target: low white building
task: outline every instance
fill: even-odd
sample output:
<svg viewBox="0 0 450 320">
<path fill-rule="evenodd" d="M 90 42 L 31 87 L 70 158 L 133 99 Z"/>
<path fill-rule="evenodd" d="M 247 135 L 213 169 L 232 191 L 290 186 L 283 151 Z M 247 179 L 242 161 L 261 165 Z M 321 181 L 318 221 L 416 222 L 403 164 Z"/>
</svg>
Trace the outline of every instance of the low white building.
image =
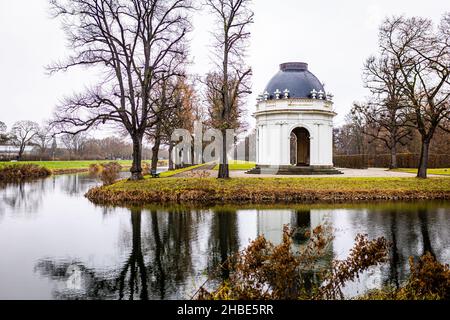
<svg viewBox="0 0 450 320">
<path fill-rule="evenodd" d="M 308 69 L 308 64 L 297 62 L 280 64 L 280 70 L 269 82 L 263 94 L 259 95 L 256 112 L 253 114 L 256 119 L 256 151 L 257 167 L 248 173 L 258 173 L 276 168 L 278 174 L 334 174 L 339 172 L 333 168 L 333 119 L 336 115 L 333 109 L 332 95 L 326 93 L 322 84 Z"/>
</svg>

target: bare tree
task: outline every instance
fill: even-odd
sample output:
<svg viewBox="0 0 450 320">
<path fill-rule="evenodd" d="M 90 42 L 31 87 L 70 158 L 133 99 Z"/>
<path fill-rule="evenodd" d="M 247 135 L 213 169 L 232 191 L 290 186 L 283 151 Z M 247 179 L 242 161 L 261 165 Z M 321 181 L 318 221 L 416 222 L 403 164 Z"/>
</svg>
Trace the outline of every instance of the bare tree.
<svg viewBox="0 0 450 320">
<path fill-rule="evenodd" d="M 217 23 L 217 28 L 214 33 L 215 42 L 214 51 L 216 59 L 216 71 L 212 72 L 207 80 L 208 91 L 212 93 L 215 123 L 215 128 L 221 130 L 223 139 L 222 144 L 222 153 L 221 162 L 219 167 L 218 178 L 229 178 L 229 169 L 227 155 L 230 149 L 230 143 L 226 138 L 226 130 L 231 128 L 235 122 L 233 118 L 236 114 L 235 110 L 246 95 L 251 93 L 248 82 L 251 75 L 251 68 L 247 67 L 243 61 L 250 36 L 249 25 L 253 23 L 253 13 L 250 7 L 252 0 L 206 0 L 206 6 L 210 9 L 211 13 L 215 18 Z"/>
<path fill-rule="evenodd" d="M 335 150 L 337 154 L 353 155 L 357 154 L 361 155 L 366 153 L 364 131 L 363 127 L 364 125 L 360 118 L 353 116 L 351 112 L 345 116 L 345 124 L 339 128 L 335 128 L 333 134 L 334 144 Z"/>
<path fill-rule="evenodd" d="M 39 130 L 36 134 L 34 141 L 35 145 L 38 149 L 39 154 L 41 161 L 42 159 L 48 149 L 48 147 L 53 138 L 53 137 L 49 128 L 45 125 L 44 125 L 39 128 Z"/>
<path fill-rule="evenodd" d="M 51 0 L 54 16 L 62 18 L 63 27 L 67 34 L 73 54 L 64 63 L 57 63 L 49 68 L 50 72 L 65 70 L 75 66 L 93 67 L 102 71 L 103 77 L 96 86 L 68 99 L 57 109 L 53 124 L 61 128 L 62 133 L 77 133 L 108 123 L 117 125 L 128 133 L 133 143 L 133 161 L 131 169 L 131 179 L 137 180 L 142 178 L 141 160 L 143 147 L 142 142 L 145 131 L 155 125 L 159 120 L 155 108 L 155 99 L 154 88 L 163 78 L 177 76 L 177 64 L 184 62 L 187 51 L 186 36 L 191 28 L 188 12 L 192 7 L 190 0 Z"/>
<path fill-rule="evenodd" d="M 73 156 L 77 156 L 77 158 L 81 158 L 84 152 L 84 149 L 87 143 L 88 139 L 87 134 L 84 132 L 80 132 L 76 134 L 74 134 L 66 133 L 61 136 L 61 141 L 68 151 L 69 153 L 69 159 L 73 159 Z"/>
<path fill-rule="evenodd" d="M 412 125 L 420 132 L 422 142 L 420 159 L 417 177 L 422 178 L 427 178 L 428 157 L 430 143 L 437 128 L 446 129 L 442 126 L 443 120 L 450 118 L 450 105 L 449 101 L 450 95 L 450 13 L 446 13 L 436 31 L 431 20 L 418 17 L 409 18 L 401 17 L 386 18 L 380 29 L 380 46 L 384 55 L 391 57 L 395 60 L 401 75 L 399 82 L 403 93 L 408 99 L 407 112 Z"/>
<path fill-rule="evenodd" d="M 26 146 L 34 144 L 34 140 L 39 130 L 39 126 L 36 122 L 30 121 L 24 120 L 26 121 L 19 121 L 14 124 L 11 129 L 11 133 L 10 134 L 12 143 L 19 148 L 18 155 L 18 160 L 21 160 Z"/>
<path fill-rule="evenodd" d="M 407 100 L 400 85 L 401 73 L 396 60 L 388 56 L 381 56 L 378 58 L 371 56 L 366 62 L 364 66 L 364 80 L 365 86 L 371 91 L 372 96 L 369 102 L 364 104 L 354 104 L 352 111 L 355 116 L 362 117 L 365 123 L 363 127 L 364 133 L 376 140 L 382 141 L 390 152 L 391 156 L 391 161 L 390 168 L 397 168 L 397 150 L 399 144 L 404 145 L 411 136 L 411 128 L 407 126 L 408 118 L 405 114 L 404 110 L 407 105 Z"/>
<path fill-rule="evenodd" d="M 185 129 L 191 132 L 193 131 L 193 125 L 196 118 L 196 104 L 197 100 L 195 95 L 193 86 L 188 81 L 186 76 L 180 76 L 165 82 L 161 88 L 160 101 L 159 99 L 160 106 L 164 111 L 160 113 L 161 119 L 153 130 L 148 130 L 148 136 L 154 143 L 152 151 L 152 170 L 157 170 L 158 153 L 162 144 L 169 145 L 169 170 L 173 170 L 174 166 L 172 154 L 175 143 L 171 138 L 175 129 Z"/>
<path fill-rule="evenodd" d="M 201 121 L 198 101 L 193 84 L 188 82 L 187 78 L 179 78 L 176 84 L 173 94 L 173 100 L 175 108 L 171 109 L 171 112 L 167 113 L 166 117 L 162 123 L 162 133 L 164 138 L 164 142 L 169 146 L 169 170 L 174 169 L 173 156 L 173 150 L 175 146 L 175 142 L 171 138 L 172 134 L 175 129 L 185 129 L 192 133 L 194 130 L 194 121 Z"/>
<path fill-rule="evenodd" d="M 4 143 L 8 141 L 8 136 L 6 132 L 7 131 L 7 127 L 5 123 L 1 121 L 0 122 L 0 143 Z"/>
</svg>

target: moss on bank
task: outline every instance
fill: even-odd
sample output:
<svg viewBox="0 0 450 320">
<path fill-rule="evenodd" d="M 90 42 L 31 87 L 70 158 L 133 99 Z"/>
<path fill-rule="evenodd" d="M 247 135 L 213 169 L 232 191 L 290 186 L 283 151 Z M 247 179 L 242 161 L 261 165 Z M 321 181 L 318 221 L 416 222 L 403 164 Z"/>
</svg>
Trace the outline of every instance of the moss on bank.
<svg viewBox="0 0 450 320">
<path fill-rule="evenodd" d="M 148 179 L 140 181 L 129 181 L 123 180 L 107 187 L 99 187 L 89 190 L 86 197 L 94 203 L 108 205 L 139 205 L 173 203 L 188 204 L 230 204 L 234 203 L 245 204 L 298 203 L 383 201 L 390 200 L 450 200 L 450 178 L 431 178 L 427 179 L 405 178 L 329 178 L 237 178 L 224 180 L 212 178 L 192 178 Z"/>
</svg>

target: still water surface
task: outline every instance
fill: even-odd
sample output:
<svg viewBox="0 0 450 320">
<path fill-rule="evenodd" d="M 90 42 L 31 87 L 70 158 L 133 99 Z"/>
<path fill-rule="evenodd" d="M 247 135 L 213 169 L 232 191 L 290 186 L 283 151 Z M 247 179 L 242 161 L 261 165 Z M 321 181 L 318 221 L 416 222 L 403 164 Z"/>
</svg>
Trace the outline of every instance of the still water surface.
<svg viewBox="0 0 450 320">
<path fill-rule="evenodd" d="M 371 238 L 383 236 L 393 243 L 389 263 L 366 272 L 359 281 L 348 285 L 345 290 L 348 296 L 360 294 L 366 290 L 388 284 L 397 285 L 408 276 L 408 256 L 420 256 L 425 251 L 432 251 L 441 262 L 450 262 L 450 202 L 432 202 L 409 204 L 382 204 L 320 208 L 316 206 L 273 209 L 214 209 L 189 210 L 177 208 L 131 209 L 102 207 L 91 204 L 83 195 L 90 187 L 100 184 L 97 180 L 81 174 L 54 176 L 48 179 L 0 187 L 0 299 L 185 299 L 190 297 L 216 266 L 230 254 L 244 247 L 260 233 L 277 244 L 280 240 L 283 224 L 290 224 L 303 232 L 325 222 L 333 227 L 334 238 L 329 250 L 331 258 L 344 259 L 353 245 L 353 240 L 357 233 L 366 233 Z M 295 238 L 295 244 L 300 246 L 304 239 L 300 236 Z"/>
</svg>

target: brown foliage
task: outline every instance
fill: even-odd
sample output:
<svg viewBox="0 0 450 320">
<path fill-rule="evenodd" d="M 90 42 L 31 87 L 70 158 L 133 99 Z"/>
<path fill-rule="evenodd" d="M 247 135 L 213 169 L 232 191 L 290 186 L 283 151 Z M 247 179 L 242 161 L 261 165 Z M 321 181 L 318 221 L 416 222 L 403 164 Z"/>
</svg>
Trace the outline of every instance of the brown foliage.
<svg viewBox="0 0 450 320">
<path fill-rule="evenodd" d="M 311 236 L 308 245 L 298 254 L 292 250 L 292 239 L 293 231 L 285 226 L 283 232 L 283 240 L 281 244 L 276 246 L 266 239 L 262 235 L 250 243 L 247 248 L 228 259 L 225 267 L 229 268 L 232 272 L 229 280 L 224 282 L 218 289 L 210 292 L 203 287 L 199 290 L 197 298 L 201 300 L 217 299 L 246 300 L 254 300 L 297 299 L 304 285 L 304 281 L 301 270 L 312 269 L 315 261 L 324 254 L 324 249 L 331 240 L 330 235 L 321 227 L 316 228 Z"/>
<path fill-rule="evenodd" d="M 151 170 L 151 165 L 149 163 L 145 162 L 143 162 L 142 165 L 142 174 L 143 176 L 148 175 L 150 174 Z"/>
<path fill-rule="evenodd" d="M 381 289 L 371 290 L 359 299 L 372 300 L 437 300 L 441 299 L 450 300 L 450 274 L 449 265 L 438 262 L 433 255 L 427 252 L 426 254 L 420 257 L 416 264 L 413 257 L 409 257 L 410 269 L 410 275 L 400 288 L 394 288 L 388 287 Z"/>
<path fill-rule="evenodd" d="M 110 163 L 102 164 L 103 169 L 100 172 L 99 177 L 105 186 L 106 185 L 110 185 L 117 181 L 119 177 L 120 172 L 122 168 L 122 167 L 119 163 L 115 162 L 108 162 Z"/>
<path fill-rule="evenodd" d="M 404 295 L 406 299 L 412 300 L 413 299 L 421 299 L 425 298 L 430 299 L 443 299 L 450 300 L 450 270 L 448 264 L 442 264 L 437 261 L 433 255 L 428 252 L 421 257 L 416 264 L 412 256 L 409 260 L 411 273 L 408 281 L 404 288 L 400 289 L 400 293 Z"/>
<path fill-rule="evenodd" d="M 330 270 L 326 275 L 324 279 L 324 284 L 319 290 L 319 294 L 318 296 L 324 299 L 342 299 L 344 298 L 342 290 L 346 282 L 355 280 L 359 278 L 359 274 L 373 266 L 386 262 L 389 245 L 386 239 L 382 237 L 371 241 L 364 235 L 359 234 L 356 238 L 354 247 L 351 250 L 347 259 L 340 261 L 334 261 Z"/>
<path fill-rule="evenodd" d="M 23 165 L 8 165 L 0 168 L 0 182 L 18 182 L 29 179 L 33 179 L 46 177 L 52 174 L 51 170 L 44 167 L 39 166 L 32 164 L 25 164 Z"/>
<path fill-rule="evenodd" d="M 283 242 L 277 246 L 266 240 L 264 236 L 260 236 L 255 240 L 244 250 L 229 258 L 225 266 L 232 271 L 230 278 L 222 283 L 216 290 L 210 291 L 201 286 L 196 297 L 200 299 L 262 300 L 295 299 L 335 299 L 342 298 L 342 288 L 346 282 L 356 279 L 359 273 L 386 260 L 388 245 L 384 237 L 369 241 L 365 235 L 357 235 L 356 243 L 349 256 L 346 260 L 332 262 L 332 272 L 325 272 L 319 268 L 317 262 L 325 256 L 327 247 L 332 238 L 330 229 L 319 226 L 312 233 L 306 235 L 310 237 L 305 247 L 299 252 L 292 251 L 292 238 L 293 232 L 285 225 L 283 233 Z M 306 276 L 312 272 L 320 277 L 324 275 L 324 283 L 321 287 L 318 283 L 311 284 Z"/>
<path fill-rule="evenodd" d="M 102 169 L 102 166 L 99 164 L 90 164 L 88 170 L 89 175 L 92 177 L 98 177 Z"/>
</svg>

